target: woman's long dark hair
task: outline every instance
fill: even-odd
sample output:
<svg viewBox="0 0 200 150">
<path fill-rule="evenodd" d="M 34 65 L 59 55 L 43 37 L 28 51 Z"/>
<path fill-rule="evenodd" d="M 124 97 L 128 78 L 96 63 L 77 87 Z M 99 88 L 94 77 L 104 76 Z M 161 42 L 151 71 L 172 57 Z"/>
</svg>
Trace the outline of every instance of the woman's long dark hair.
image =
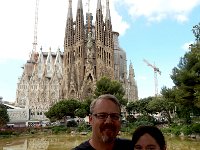
<svg viewBox="0 0 200 150">
<path fill-rule="evenodd" d="M 165 138 L 164 137 L 161 131 L 157 127 L 153 126 L 141 126 L 137 128 L 134 132 L 132 136 L 132 139 L 133 149 L 135 145 L 140 138 L 142 136 L 147 133 L 148 134 L 154 138 L 157 143 L 160 147 L 161 150 L 165 150 L 166 146 Z"/>
</svg>

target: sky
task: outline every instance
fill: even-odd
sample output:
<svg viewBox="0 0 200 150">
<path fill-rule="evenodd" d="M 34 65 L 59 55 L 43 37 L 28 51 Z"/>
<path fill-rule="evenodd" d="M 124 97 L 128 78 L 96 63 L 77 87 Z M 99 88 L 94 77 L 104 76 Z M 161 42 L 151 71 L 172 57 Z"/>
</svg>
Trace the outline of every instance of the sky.
<svg viewBox="0 0 200 150">
<path fill-rule="evenodd" d="M 126 51 L 127 59 L 127 66 L 132 62 L 135 73 L 135 78 L 138 88 L 138 94 L 139 98 L 143 98 L 155 95 L 155 90 L 154 73 L 153 68 L 147 65 L 143 60 L 145 59 L 151 64 L 156 66 L 161 71 L 161 75 L 157 74 L 158 86 L 158 91 L 160 91 L 163 86 L 170 88 L 174 85 L 170 77 L 172 73 L 172 69 L 178 65 L 180 59 L 188 50 L 189 45 L 195 41 L 192 31 L 192 27 L 200 22 L 200 0 L 116 0 L 110 0 L 111 19 L 114 31 L 119 32 L 119 39 L 120 47 Z M 2 96 L 4 101 L 14 102 L 16 98 L 16 91 L 18 79 L 22 74 L 22 70 L 21 68 L 29 57 L 29 55 L 33 48 L 34 36 L 35 14 L 35 6 L 36 0 L 0 0 L 0 19 L 1 17 L 0 27 L 0 96 Z M 52 51 L 56 52 L 59 47 L 63 52 L 64 36 L 68 6 L 68 0 L 39 0 L 37 35 L 37 50 L 39 50 L 42 45 L 44 51 L 48 51 L 50 47 Z M 93 13 L 95 21 L 97 0 L 90 0 L 89 11 Z M 88 12 L 88 0 L 82 0 L 84 11 L 84 17 L 87 10 Z M 73 16 L 76 16 L 77 0 L 73 0 Z M 104 12 L 106 7 L 106 0 L 101 0 Z"/>
</svg>

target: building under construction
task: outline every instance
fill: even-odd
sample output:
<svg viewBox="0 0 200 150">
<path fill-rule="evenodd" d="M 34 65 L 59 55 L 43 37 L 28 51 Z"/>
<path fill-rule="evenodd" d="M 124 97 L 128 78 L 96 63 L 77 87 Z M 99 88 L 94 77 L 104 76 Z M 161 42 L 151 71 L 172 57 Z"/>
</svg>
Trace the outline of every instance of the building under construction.
<svg viewBox="0 0 200 150">
<path fill-rule="evenodd" d="M 73 98 L 81 100 L 81 101 L 92 95 L 95 89 L 96 83 L 102 76 L 106 76 L 113 80 L 121 82 L 126 92 L 125 98 L 131 101 L 138 100 L 138 92 L 132 63 L 130 63 L 128 71 L 127 70 L 126 52 L 120 47 L 118 40 L 119 33 L 113 31 L 109 6 L 109 0 L 106 1 L 106 13 L 104 17 L 103 14 L 101 0 L 97 0 L 96 15 L 96 19 L 94 22 L 92 13 L 88 11 L 84 19 L 82 0 L 78 0 L 76 16 L 75 21 L 72 14 L 72 0 L 69 0 L 69 4 L 65 30 L 64 47 L 64 52 L 61 52 L 59 48 L 56 52 L 52 52 L 50 49 L 45 52 L 41 47 L 40 52 L 33 51 L 30 58 L 23 67 L 24 70 L 22 75 L 19 80 L 16 93 L 16 106 L 24 107 L 30 110 L 30 119 L 44 119 L 45 117 L 44 112 L 48 111 L 49 107 L 62 99 L 68 99 Z"/>
</svg>

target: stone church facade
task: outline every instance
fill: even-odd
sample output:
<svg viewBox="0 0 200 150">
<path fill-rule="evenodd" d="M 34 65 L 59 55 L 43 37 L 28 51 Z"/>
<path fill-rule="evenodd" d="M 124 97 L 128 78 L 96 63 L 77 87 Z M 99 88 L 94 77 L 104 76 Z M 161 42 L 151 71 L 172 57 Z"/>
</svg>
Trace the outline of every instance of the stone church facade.
<svg viewBox="0 0 200 150">
<path fill-rule="evenodd" d="M 16 94 L 16 106 L 24 107 L 30 110 L 30 119 L 45 119 L 44 113 L 55 103 L 62 99 L 76 98 L 82 101 L 85 98 L 91 96 L 95 88 L 96 83 L 102 76 L 106 76 L 113 80 L 116 80 L 122 83 L 126 93 L 125 97 L 130 101 L 133 101 L 138 99 L 137 85 L 135 79 L 134 71 L 132 63 L 130 63 L 128 71 L 127 70 L 126 52 L 120 47 L 118 39 L 119 33 L 113 31 L 108 0 L 106 3 L 106 13 L 105 20 L 102 11 L 101 0 L 97 0 L 96 19 L 94 23 L 92 13 L 86 13 L 86 23 L 84 23 L 84 18 L 82 0 L 78 0 L 76 18 L 77 19 L 73 20 L 72 9 L 72 0 L 69 0 L 69 5 L 66 23 L 64 43 L 64 52 L 61 52 L 58 48 L 57 52 L 52 52 L 50 48 L 48 52 L 44 52 L 41 47 L 40 52 L 32 52 L 30 60 L 27 61 L 23 68 L 23 73 L 18 82 Z"/>
</svg>

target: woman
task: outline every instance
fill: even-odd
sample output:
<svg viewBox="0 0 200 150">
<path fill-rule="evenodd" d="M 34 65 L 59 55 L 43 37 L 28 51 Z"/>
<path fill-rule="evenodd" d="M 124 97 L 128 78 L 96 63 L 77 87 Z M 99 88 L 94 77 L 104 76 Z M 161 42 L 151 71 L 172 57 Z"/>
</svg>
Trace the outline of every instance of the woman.
<svg viewBox="0 0 200 150">
<path fill-rule="evenodd" d="M 165 139 L 162 133 L 157 127 L 153 126 L 141 126 L 137 128 L 133 134 L 132 139 L 133 149 L 136 150 L 166 150 L 166 144 Z"/>
</svg>

